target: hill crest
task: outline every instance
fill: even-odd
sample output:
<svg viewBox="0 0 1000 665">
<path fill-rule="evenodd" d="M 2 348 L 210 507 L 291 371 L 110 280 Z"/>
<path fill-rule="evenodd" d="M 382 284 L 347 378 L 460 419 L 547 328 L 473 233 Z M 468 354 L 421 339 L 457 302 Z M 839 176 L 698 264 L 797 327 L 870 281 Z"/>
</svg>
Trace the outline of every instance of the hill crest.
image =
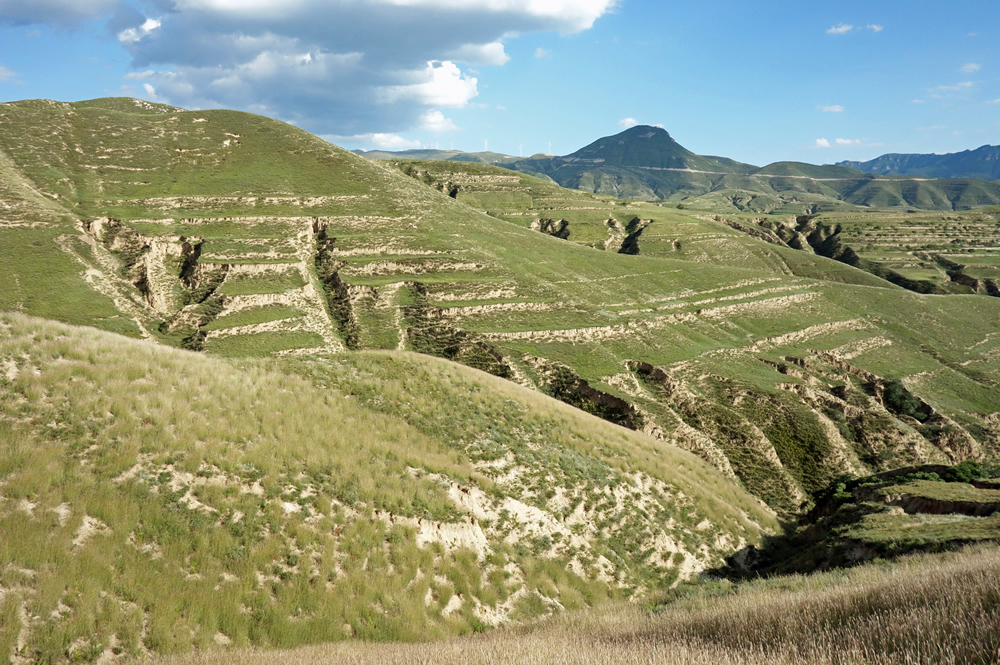
<svg viewBox="0 0 1000 665">
<path fill-rule="evenodd" d="M 874 159 L 862 162 L 848 161 L 837 162 L 837 166 L 844 166 L 874 174 L 959 179 L 1000 180 L 1000 147 L 986 144 L 975 149 L 943 154 L 922 154 L 888 153 Z"/>
</svg>

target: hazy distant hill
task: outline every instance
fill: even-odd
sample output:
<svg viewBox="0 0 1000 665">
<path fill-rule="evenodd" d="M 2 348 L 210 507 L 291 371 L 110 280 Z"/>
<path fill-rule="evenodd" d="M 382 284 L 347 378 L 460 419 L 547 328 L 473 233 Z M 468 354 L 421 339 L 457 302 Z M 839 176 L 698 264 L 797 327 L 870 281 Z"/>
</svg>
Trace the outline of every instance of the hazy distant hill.
<svg viewBox="0 0 1000 665">
<path fill-rule="evenodd" d="M 680 145 L 662 128 L 637 126 L 613 136 L 600 139 L 568 156 L 514 162 L 506 167 L 526 172 L 546 175 L 562 186 L 622 197 L 650 200 L 682 200 L 709 195 L 711 203 L 724 202 L 737 209 L 764 212 L 813 212 L 842 208 L 844 204 L 871 207 L 890 207 L 903 206 L 927 209 L 946 209 L 969 208 L 1000 203 L 1000 187 L 994 184 L 971 180 L 918 180 L 867 173 L 843 165 L 819 166 L 795 162 L 778 162 L 761 168 L 720 157 L 698 155 Z"/>
<path fill-rule="evenodd" d="M 662 128 L 639 125 L 613 136 L 602 138 L 569 155 L 518 161 L 507 166 L 520 171 L 544 175 L 563 186 L 626 198 L 654 200 L 695 196 L 711 191 L 715 182 L 723 176 L 752 173 L 757 167 L 725 158 L 698 155 L 680 145 Z"/>
<path fill-rule="evenodd" d="M 883 155 L 875 159 L 863 162 L 844 161 L 837 164 L 874 174 L 920 176 L 932 178 L 955 178 L 989 180 L 1000 180 L 1000 146 L 983 145 L 978 149 L 940 155 L 936 154 L 904 154 L 892 153 Z"/>
<path fill-rule="evenodd" d="M 991 158 L 986 148 L 950 156 L 898 156 L 894 157 L 955 157 L 980 154 L 964 160 L 971 165 L 964 172 L 956 168 L 944 177 L 928 172 L 900 174 L 888 171 L 868 172 L 854 168 L 851 162 L 822 166 L 796 162 L 777 162 L 760 168 L 723 157 L 699 155 L 683 147 L 663 128 L 640 125 L 594 142 L 567 156 L 535 155 L 526 159 L 494 153 L 464 153 L 456 151 L 417 150 L 398 152 L 371 151 L 358 153 L 376 159 L 423 159 L 488 163 L 546 178 L 562 186 L 616 197 L 653 201 L 664 200 L 689 202 L 714 209 L 770 213 L 809 214 L 851 209 L 856 206 L 880 208 L 904 207 L 931 210 L 969 209 L 1000 204 L 1000 184 L 972 178 L 997 179 L 996 147 Z M 987 165 L 993 160 L 994 175 L 984 176 L 986 166 L 973 170 L 972 163 Z"/>
<path fill-rule="evenodd" d="M 374 159 L 419 159 L 449 161 L 477 162 L 491 164 L 506 164 L 515 162 L 524 158 L 489 151 L 472 153 L 455 150 L 420 149 L 399 151 L 372 150 L 368 151 L 358 150 L 352 151 L 361 156 Z"/>
</svg>

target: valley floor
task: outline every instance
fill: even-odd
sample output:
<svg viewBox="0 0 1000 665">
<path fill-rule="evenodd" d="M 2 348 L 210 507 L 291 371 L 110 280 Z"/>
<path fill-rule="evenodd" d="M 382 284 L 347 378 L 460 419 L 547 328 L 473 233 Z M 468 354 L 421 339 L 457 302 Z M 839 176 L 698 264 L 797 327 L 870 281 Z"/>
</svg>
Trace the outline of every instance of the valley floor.
<svg viewBox="0 0 1000 665">
<path fill-rule="evenodd" d="M 226 661 L 240 665 L 338 663 L 361 665 L 483 663 L 882 663 L 1000 663 L 1000 548 L 992 544 L 945 554 L 910 556 L 892 563 L 876 562 L 858 568 L 805 576 L 774 577 L 737 585 L 705 582 L 676 590 L 654 611 L 631 604 L 610 605 L 594 610 L 564 614 L 533 626 L 515 626 L 448 642 L 429 644 L 379 644 L 351 642 L 281 651 L 252 650 L 227 652 Z M 217 652 L 152 660 L 157 665 L 199 665 L 218 661 Z"/>
</svg>

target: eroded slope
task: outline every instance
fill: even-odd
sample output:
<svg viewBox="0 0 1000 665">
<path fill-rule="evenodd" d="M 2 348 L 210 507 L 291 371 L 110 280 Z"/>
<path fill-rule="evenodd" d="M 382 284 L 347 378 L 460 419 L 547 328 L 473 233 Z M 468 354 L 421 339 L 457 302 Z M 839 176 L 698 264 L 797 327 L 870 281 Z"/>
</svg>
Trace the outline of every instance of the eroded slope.
<svg viewBox="0 0 1000 665">
<path fill-rule="evenodd" d="M 53 216 L 43 221 L 51 238 L 38 246 L 114 302 L 121 316 L 147 337 L 225 355 L 317 355 L 345 348 L 411 350 L 455 360 L 544 392 L 615 423 L 696 452 L 783 514 L 792 514 L 829 480 L 846 471 L 875 471 L 911 463 L 995 457 L 1000 394 L 997 384 L 999 301 L 979 296 L 934 297 L 912 293 L 857 268 L 766 238 L 687 210 L 624 202 L 560 189 L 533 178 L 481 165 L 437 162 L 405 173 L 337 149 L 301 131 L 255 116 L 219 111 L 190 113 L 105 100 L 76 106 L 38 103 L 0 106 L 4 123 L 28 132 L 24 150 L 10 142 L 3 147 L 36 189 L 57 195 L 76 221 Z M 885 398 L 885 387 L 898 384 L 929 409 L 911 413 Z M 7 281 L 19 280 L 34 265 L 14 257 Z"/>
<path fill-rule="evenodd" d="M 7 313 L 0 316 L 0 642 L 0 652 L 14 662 L 77 662 L 123 654 L 166 653 L 231 644 L 285 647 L 355 636 L 368 639 L 428 639 L 663 588 L 713 564 L 777 526 L 756 501 L 695 457 L 574 410 L 552 399 L 467 368 L 417 355 L 361 354 L 311 358 L 292 365 L 226 361 L 87 329 Z"/>
</svg>

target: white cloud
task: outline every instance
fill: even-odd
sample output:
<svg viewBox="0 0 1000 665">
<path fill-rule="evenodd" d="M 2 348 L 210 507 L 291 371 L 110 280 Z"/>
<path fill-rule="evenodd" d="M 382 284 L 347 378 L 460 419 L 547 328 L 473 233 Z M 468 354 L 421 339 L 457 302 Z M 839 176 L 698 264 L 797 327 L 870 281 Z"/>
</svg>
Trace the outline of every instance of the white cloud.
<svg viewBox="0 0 1000 665">
<path fill-rule="evenodd" d="M 627 129 L 638 125 L 639 121 L 632 117 L 628 117 L 622 119 L 617 122 L 617 125 L 622 128 Z"/>
<path fill-rule="evenodd" d="M 827 30 L 827 34 L 837 35 L 844 34 L 853 30 L 854 26 L 850 24 L 842 23 L 831 27 Z"/>
<path fill-rule="evenodd" d="M 938 86 L 936 90 L 952 92 L 956 92 L 968 89 L 973 87 L 973 82 L 969 81 L 964 81 L 966 82 L 961 82 L 954 85 L 947 85 Z"/>
<path fill-rule="evenodd" d="M 981 69 L 981 65 L 976 63 L 966 63 L 961 67 L 959 71 L 966 73 L 973 73 L 977 72 Z"/>
<path fill-rule="evenodd" d="M 854 146 L 859 145 L 862 143 L 860 139 L 847 139 L 837 138 L 835 140 L 835 144 L 840 147 L 849 146 Z"/>
<path fill-rule="evenodd" d="M 884 30 L 884 26 L 877 24 L 870 24 L 865 27 L 875 33 L 878 33 Z"/>
<path fill-rule="evenodd" d="M 118 35 L 119 41 L 123 43 L 134 43 L 139 41 L 161 26 L 161 21 L 152 19 L 147 19 L 141 26 L 137 27 L 128 28 L 122 31 Z"/>
<path fill-rule="evenodd" d="M 916 104 L 921 104 L 925 103 L 924 100 L 918 99 L 915 99 L 911 100 L 911 103 Z"/>
<path fill-rule="evenodd" d="M 144 83 L 142 87 L 150 98 L 157 98 L 155 87 L 148 83 Z"/>
<path fill-rule="evenodd" d="M 121 44 L 132 56 L 134 69 L 156 72 L 141 79 L 155 86 L 159 97 L 179 106 L 206 108 L 223 107 L 250 110 L 289 121 L 321 135 L 358 136 L 380 133 L 397 135 L 420 128 L 429 109 L 466 108 L 487 83 L 468 67 L 502 66 L 510 60 L 505 45 L 525 34 L 551 32 L 566 34 L 584 31 L 617 4 L 616 0 L 138 0 L 127 5 L 156 9 L 157 28 L 134 11 L 115 23 L 114 33 L 122 36 Z"/>
<path fill-rule="evenodd" d="M 348 148 L 354 146 L 364 149 L 403 150 L 420 148 L 423 144 L 418 140 L 409 140 L 392 133 L 368 133 L 351 136 L 326 135 L 321 137 L 329 142 Z"/>
<path fill-rule="evenodd" d="M 383 14 L 394 9 L 402 9 L 440 13 L 469 11 L 499 15 L 520 15 L 555 26 L 564 34 L 579 32 L 591 28 L 596 19 L 614 8 L 618 0 L 367 0 L 366 4 L 373 8 L 385 8 L 377 13 Z M 287 15 L 313 11 L 318 8 L 332 4 L 344 5 L 350 3 L 331 3 L 325 0 L 174 0 L 173 4 L 181 11 L 191 10 L 220 15 L 252 16 L 263 19 L 279 19 Z"/>
<path fill-rule="evenodd" d="M 538 47 L 535 51 L 534 56 L 537 59 L 547 57 L 551 55 L 551 51 L 542 47 Z"/>
<path fill-rule="evenodd" d="M 993 105 L 1000 105 L 1000 99 L 996 99 L 988 101 L 987 100 L 986 104 Z"/>
<path fill-rule="evenodd" d="M 820 111 L 831 113 L 840 113 L 845 111 L 845 107 L 841 105 L 824 105 L 817 107 Z"/>
<path fill-rule="evenodd" d="M 813 147 L 820 148 L 831 148 L 831 143 L 826 138 L 820 138 L 815 140 Z"/>
<path fill-rule="evenodd" d="M 471 99 L 478 95 L 477 79 L 464 75 L 455 64 L 449 61 L 440 62 L 430 61 L 423 72 L 409 72 L 406 76 L 420 81 L 404 85 L 386 86 L 379 90 L 380 100 L 386 103 L 392 103 L 402 100 L 411 100 L 427 105 L 460 108 L 466 106 Z"/>
<path fill-rule="evenodd" d="M 0 82 L 5 82 L 14 79 L 17 75 L 17 73 L 1 65 L 0 66 Z"/>
<path fill-rule="evenodd" d="M 437 133 L 455 131 L 459 129 L 450 118 L 445 117 L 441 111 L 437 110 L 432 110 L 425 114 L 421 120 L 420 129 Z"/>
<path fill-rule="evenodd" d="M 482 66 L 486 65 L 501 66 L 510 60 L 510 56 L 505 52 L 504 45 L 500 42 L 491 42 L 493 43 L 479 45 L 475 44 L 464 44 L 448 56 L 457 61 L 469 64 Z"/>
</svg>

